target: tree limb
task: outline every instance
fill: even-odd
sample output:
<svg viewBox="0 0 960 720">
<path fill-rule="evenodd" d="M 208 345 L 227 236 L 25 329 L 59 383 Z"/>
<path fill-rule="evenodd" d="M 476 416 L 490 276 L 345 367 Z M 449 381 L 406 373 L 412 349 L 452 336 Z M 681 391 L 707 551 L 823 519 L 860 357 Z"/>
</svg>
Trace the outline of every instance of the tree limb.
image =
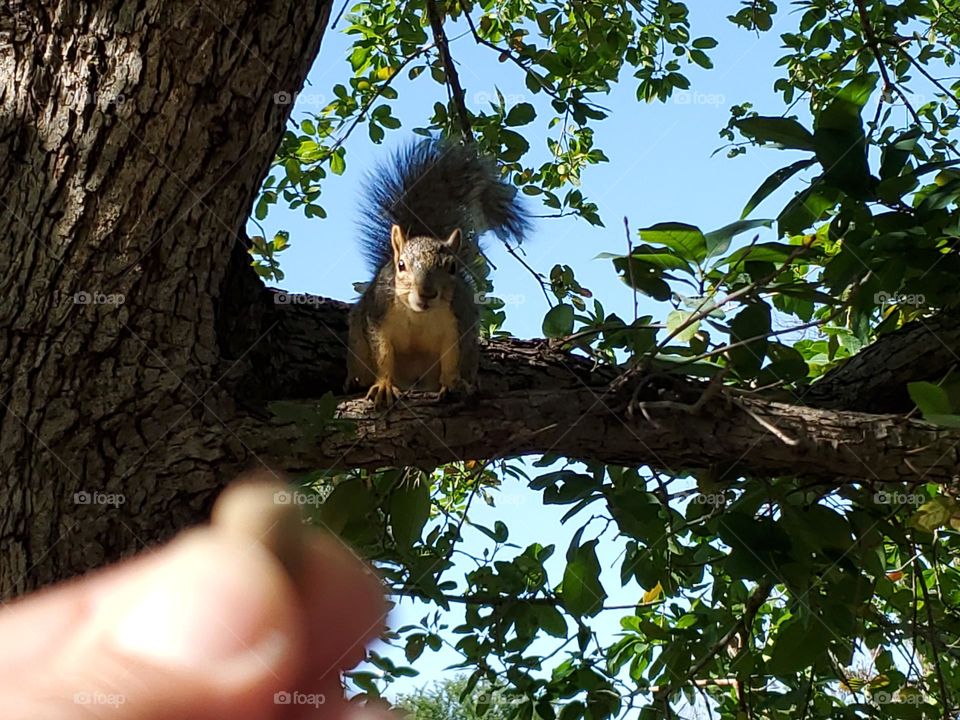
<svg viewBox="0 0 960 720">
<path fill-rule="evenodd" d="M 355 432 L 333 432 L 322 428 L 317 399 L 328 392 L 339 393 L 344 377 L 347 304 L 331 300 L 254 288 L 259 281 L 250 273 L 250 284 L 227 290 L 227 299 L 240 297 L 244 305 L 222 315 L 235 325 L 221 328 L 225 369 L 222 381 L 251 411 L 238 434 L 261 461 L 292 472 L 323 468 L 410 466 L 429 468 L 451 461 L 551 453 L 572 458 L 628 465 L 647 465 L 674 474 L 715 465 L 725 474 L 796 475 L 831 483 L 853 480 L 872 482 L 953 482 L 960 464 L 960 434 L 894 415 L 856 412 L 840 406 L 829 392 L 840 387 L 851 404 L 864 403 L 860 391 L 889 395 L 894 383 L 907 381 L 908 367 L 926 373 L 932 363 L 917 364 L 917 354 L 946 338 L 960 348 L 960 328 L 950 329 L 946 318 L 935 321 L 938 331 L 928 338 L 932 321 L 889 335 L 836 372 L 813 386 L 804 405 L 750 396 L 731 399 L 726 392 L 708 393 L 706 384 L 679 376 L 641 376 L 612 392 L 609 383 L 616 373 L 585 358 L 562 352 L 545 341 L 500 340 L 487 343 L 481 359 L 480 394 L 467 400 L 438 402 L 429 392 L 409 395 L 385 414 L 373 413 L 368 402 L 354 398 L 340 403 L 339 418 L 355 423 Z M 857 393 L 843 378 L 858 375 L 856 364 L 888 364 L 889 371 L 879 382 L 868 372 Z M 316 418 L 299 426 L 272 414 L 270 403 L 279 401 L 301 418 Z M 646 418 L 629 416 L 635 393 Z"/>
</svg>

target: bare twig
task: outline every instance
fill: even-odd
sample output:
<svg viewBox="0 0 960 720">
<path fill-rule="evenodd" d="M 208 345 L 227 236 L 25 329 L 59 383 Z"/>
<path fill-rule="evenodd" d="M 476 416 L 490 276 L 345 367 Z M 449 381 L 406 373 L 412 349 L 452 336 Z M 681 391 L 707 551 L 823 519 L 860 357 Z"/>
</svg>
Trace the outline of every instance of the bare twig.
<svg viewBox="0 0 960 720">
<path fill-rule="evenodd" d="M 633 248 L 629 225 L 629 221 L 626 215 L 623 219 L 628 251 L 627 256 L 627 264 L 630 284 L 633 294 L 634 323 L 638 318 L 638 299 L 636 286 L 633 273 L 633 267 L 632 258 Z"/>
<path fill-rule="evenodd" d="M 894 48 L 906 58 L 916 70 L 948 97 L 960 108 L 960 99 L 954 94 L 936 78 L 929 73 L 924 66 L 905 49 L 901 44 L 891 40 L 883 39 L 879 42 Z"/>
<path fill-rule="evenodd" d="M 435 43 L 439 51 L 452 101 L 456 109 L 459 120 L 461 133 L 467 142 L 473 142 L 474 138 L 469 113 L 465 103 L 465 95 L 452 57 L 449 50 L 448 39 L 443 28 L 443 18 L 438 8 L 435 0 L 426 0 L 426 8 Z"/>
<path fill-rule="evenodd" d="M 939 649 L 939 638 L 932 634 L 929 639 L 937 682 L 940 694 L 944 720 L 952 717 L 950 697 L 947 692 Z M 930 627 L 937 627 L 933 614 L 930 597 L 923 574 L 923 566 L 916 560 L 917 569 L 914 574 L 916 581 L 919 585 L 924 599 L 924 608 Z"/>
<path fill-rule="evenodd" d="M 879 40 L 870 21 L 866 0 L 855 0 L 861 27 L 866 43 L 870 48 L 875 59 L 884 84 L 884 92 L 894 91 L 900 98 L 918 126 L 922 127 L 922 120 L 907 98 L 905 93 L 898 84 L 892 81 L 881 52 Z"/>
<path fill-rule="evenodd" d="M 759 608 L 766 602 L 773 588 L 773 581 L 764 579 L 754 590 L 745 603 L 744 613 L 734 626 L 697 661 L 692 664 L 686 675 L 686 679 L 692 679 L 720 652 L 729 645 L 734 636 L 740 633 L 748 633 Z"/>
</svg>

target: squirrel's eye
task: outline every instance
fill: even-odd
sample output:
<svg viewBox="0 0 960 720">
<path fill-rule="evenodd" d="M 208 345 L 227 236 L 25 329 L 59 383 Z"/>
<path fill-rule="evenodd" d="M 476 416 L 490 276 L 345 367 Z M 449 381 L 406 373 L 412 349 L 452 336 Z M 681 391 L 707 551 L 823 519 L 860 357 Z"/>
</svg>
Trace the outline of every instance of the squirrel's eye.
<svg viewBox="0 0 960 720">
<path fill-rule="evenodd" d="M 397 266 L 398 270 L 402 272 L 406 270 L 406 266 L 403 260 L 399 260 L 397 264 Z"/>
<path fill-rule="evenodd" d="M 449 260 L 446 264 L 446 268 L 449 273 L 454 274 L 456 271 L 456 264 L 453 260 Z"/>
</svg>

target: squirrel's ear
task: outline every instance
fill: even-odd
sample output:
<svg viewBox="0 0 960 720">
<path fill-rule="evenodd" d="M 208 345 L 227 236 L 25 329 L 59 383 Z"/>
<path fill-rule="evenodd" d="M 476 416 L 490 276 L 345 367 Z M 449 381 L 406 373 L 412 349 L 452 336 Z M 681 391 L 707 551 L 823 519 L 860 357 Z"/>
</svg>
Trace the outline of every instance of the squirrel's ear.
<svg viewBox="0 0 960 720">
<path fill-rule="evenodd" d="M 391 243 L 395 259 L 399 256 L 406 241 L 406 239 L 402 230 L 398 224 L 393 224 L 391 230 Z"/>
<path fill-rule="evenodd" d="M 456 252 L 459 248 L 461 240 L 461 232 L 459 228 L 457 228 L 451 233 L 445 241 L 445 243 L 452 251 Z"/>
</svg>

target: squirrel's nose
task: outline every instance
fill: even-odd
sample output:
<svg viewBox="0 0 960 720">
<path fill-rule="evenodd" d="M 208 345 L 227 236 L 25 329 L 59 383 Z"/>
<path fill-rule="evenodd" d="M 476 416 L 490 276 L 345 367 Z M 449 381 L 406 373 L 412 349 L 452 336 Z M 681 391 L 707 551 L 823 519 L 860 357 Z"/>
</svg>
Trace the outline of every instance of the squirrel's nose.
<svg viewBox="0 0 960 720">
<path fill-rule="evenodd" d="M 422 288 L 417 292 L 421 299 L 426 300 L 433 300 L 438 296 L 438 292 L 436 288 Z"/>
</svg>

